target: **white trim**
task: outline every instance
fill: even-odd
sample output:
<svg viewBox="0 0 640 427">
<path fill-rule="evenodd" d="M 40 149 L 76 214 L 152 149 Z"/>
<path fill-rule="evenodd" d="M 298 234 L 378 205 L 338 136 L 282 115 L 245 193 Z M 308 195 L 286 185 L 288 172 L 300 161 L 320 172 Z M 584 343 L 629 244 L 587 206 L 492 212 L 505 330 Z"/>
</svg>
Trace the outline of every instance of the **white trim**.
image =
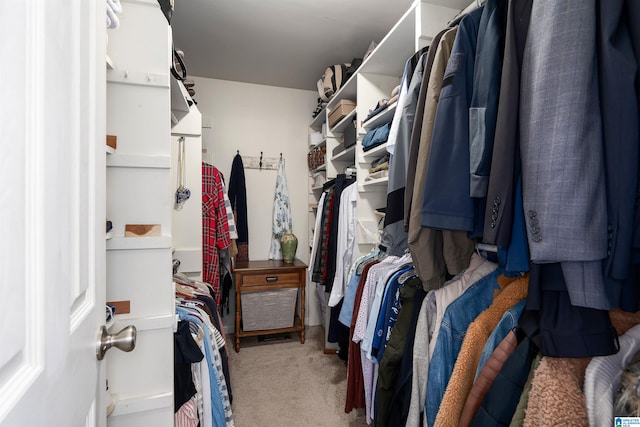
<svg viewBox="0 0 640 427">
<path fill-rule="evenodd" d="M 113 411 L 110 415 L 109 418 L 164 408 L 172 408 L 174 402 L 173 393 L 171 392 L 167 392 L 153 395 L 137 396 L 133 397 L 115 394 L 113 396 L 115 407 Z"/>
<path fill-rule="evenodd" d="M 107 250 L 131 250 L 154 249 L 166 249 L 171 247 L 171 236 L 162 236 L 160 237 L 114 237 L 106 241 Z"/>
</svg>

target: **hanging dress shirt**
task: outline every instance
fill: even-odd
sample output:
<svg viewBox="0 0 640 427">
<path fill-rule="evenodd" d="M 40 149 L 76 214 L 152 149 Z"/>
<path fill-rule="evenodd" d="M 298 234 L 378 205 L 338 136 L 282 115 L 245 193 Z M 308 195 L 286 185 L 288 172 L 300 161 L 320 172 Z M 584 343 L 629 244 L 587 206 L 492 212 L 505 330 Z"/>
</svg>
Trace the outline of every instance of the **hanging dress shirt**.
<svg viewBox="0 0 640 427">
<path fill-rule="evenodd" d="M 328 304 L 331 307 L 335 307 L 343 298 L 347 282 L 349 270 L 353 261 L 355 242 L 356 214 L 357 193 L 357 186 L 354 182 L 342 191 L 340 205 L 340 211 L 338 219 L 337 247 L 336 254 L 336 263 L 334 279 Z"/>
</svg>

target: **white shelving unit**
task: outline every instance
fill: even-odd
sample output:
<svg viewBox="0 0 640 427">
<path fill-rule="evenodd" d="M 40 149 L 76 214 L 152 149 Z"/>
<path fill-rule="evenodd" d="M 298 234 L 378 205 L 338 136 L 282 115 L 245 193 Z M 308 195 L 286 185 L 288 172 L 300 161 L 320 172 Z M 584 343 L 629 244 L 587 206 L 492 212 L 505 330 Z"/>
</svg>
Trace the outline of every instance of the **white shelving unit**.
<svg viewBox="0 0 640 427">
<path fill-rule="evenodd" d="M 157 426 L 173 426 L 173 326 L 175 322 L 174 293 L 171 277 L 172 270 L 171 261 L 172 226 L 171 221 L 172 200 L 170 176 L 171 160 L 170 122 L 171 102 L 170 50 L 171 30 L 157 2 L 149 0 L 122 0 L 123 12 L 120 28 L 109 30 L 107 69 L 107 134 L 117 136 L 117 150 L 106 148 L 107 219 L 114 224 L 106 243 L 107 301 L 125 301 L 129 303 L 130 313 L 116 313 L 111 332 L 132 323 L 137 329 L 136 348 L 130 353 L 108 352 L 106 356 L 109 387 L 115 402 L 115 408 L 108 419 L 108 426 L 138 426 L 140 419 Z M 160 237 L 125 237 L 125 224 L 160 224 Z"/>
<path fill-rule="evenodd" d="M 179 140 L 184 137 L 185 160 L 185 174 L 186 186 L 190 189 L 191 195 L 180 210 L 172 209 L 172 246 L 175 250 L 172 258 L 180 260 L 180 266 L 178 271 L 196 279 L 202 279 L 202 227 L 194 227 L 194 222 L 202 218 L 202 163 L 203 159 L 202 142 L 202 115 L 184 87 L 183 83 L 172 78 L 172 93 L 171 97 L 172 111 L 171 150 L 171 193 L 175 194 L 177 187 L 179 167 Z"/>
<path fill-rule="evenodd" d="M 353 121 L 356 115 L 356 111 L 354 108 L 354 110 L 342 119 L 331 128 L 331 133 L 335 135 L 336 134 L 342 134 L 347 126 L 348 125 Z"/>
<path fill-rule="evenodd" d="M 362 151 L 361 156 L 362 159 L 361 162 L 369 162 L 384 155 L 387 150 L 387 147 L 386 142 L 375 147 L 368 151 Z"/>
<path fill-rule="evenodd" d="M 362 148 L 361 142 L 367 130 L 390 122 L 393 118 L 396 108 L 395 104 L 380 113 L 363 124 L 362 123 L 380 99 L 389 98 L 393 88 L 399 85 L 406 62 L 416 51 L 428 45 L 433 38 L 457 13 L 468 5 L 468 0 L 416 0 L 349 80 L 334 96 L 328 103 L 326 108 L 309 125 L 310 130 L 318 131 L 322 128 L 322 124 L 340 100 L 355 100 L 357 106 L 353 113 L 336 124 L 326 135 L 327 160 L 326 165 L 327 179 L 333 178 L 347 167 L 354 164 L 357 172 L 358 197 L 357 204 L 358 229 L 356 234 L 357 254 L 363 254 L 369 251 L 379 235 L 380 218 L 376 213 L 376 209 L 386 205 L 386 193 L 388 177 L 365 181 L 371 161 L 384 155 L 386 148 L 385 143 L 365 153 Z M 357 142 L 352 152 L 348 151 L 332 156 L 333 150 L 338 144 L 338 139 L 348 123 L 355 118 L 357 123 Z M 317 202 L 320 195 L 320 190 L 310 192 L 309 203 Z M 325 351 L 337 348 L 325 341 Z M 309 219 L 311 225 L 315 219 L 314 213 L 310 212 Z"/>
<path fill-rule="evenodd" d="M 368 120 L 363 123 L 362 128 L 366 131 L 373 129 L 388 123 L 392 121 L 397 106 L 397 102 L 396 102 Z"/>
<path fill-rule="evenodd" d="M 356 145 L 350 147 L 331 157 L 330 160 L 331 162 L 346 161 L 353 162 L 354 157 L 356 149 Z"/>
</svg>

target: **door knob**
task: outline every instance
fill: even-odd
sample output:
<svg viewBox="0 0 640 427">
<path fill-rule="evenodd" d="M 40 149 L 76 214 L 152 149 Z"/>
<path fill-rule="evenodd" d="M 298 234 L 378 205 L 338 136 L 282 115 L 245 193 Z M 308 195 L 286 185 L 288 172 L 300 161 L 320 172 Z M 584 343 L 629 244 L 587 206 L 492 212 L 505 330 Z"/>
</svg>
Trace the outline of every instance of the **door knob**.
<svg viewBox="0 0 640 427">
<path fill-rule="evenodd" d="M 97 359 L 102 360 L 107 350 L 113 347 L 117 348 L 125 352 L 129 352 L 135 348 L 137 332 L 135 326 L 131 325 L 114 334 L 109 334 L 106 327 L 102 326 L 100 329 L 96 352 Z"/>
</svg>

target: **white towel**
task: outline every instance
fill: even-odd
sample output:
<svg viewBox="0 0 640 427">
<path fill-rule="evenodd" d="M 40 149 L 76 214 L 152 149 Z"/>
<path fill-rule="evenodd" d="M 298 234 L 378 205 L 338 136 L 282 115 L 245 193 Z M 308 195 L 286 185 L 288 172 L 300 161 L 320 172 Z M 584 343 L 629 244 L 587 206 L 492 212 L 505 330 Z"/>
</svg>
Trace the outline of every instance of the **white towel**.
<svg viewBox="0 0 640 427">
<path fill-rule="evenodd" d="M 269 256 L 269 260 L 281 260 L 282 256 L 280 243 L 280 239 L 292 226 L 292 222 L 287 183 L 284 168 L 284 162 L 281 158 L 278 164 L 278 175 L 276 181 L 274 200 L 273 213 L 272 238 Z"/>
</svg>

